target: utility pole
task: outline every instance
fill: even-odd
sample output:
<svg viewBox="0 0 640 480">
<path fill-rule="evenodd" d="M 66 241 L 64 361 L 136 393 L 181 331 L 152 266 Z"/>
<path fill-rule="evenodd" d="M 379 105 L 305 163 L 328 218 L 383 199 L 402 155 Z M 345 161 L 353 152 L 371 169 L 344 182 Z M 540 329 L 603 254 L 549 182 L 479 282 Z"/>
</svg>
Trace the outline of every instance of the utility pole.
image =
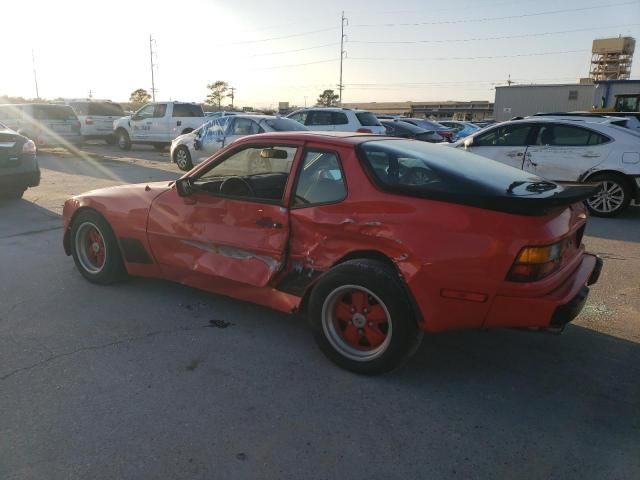
<svg viewBox="0 0 640 480">
<path fill-rule="evenodd" d="M 229 96 L 231 99 L 231 108 L 233 111 L 234 105 L 234 93 L 236 89 L 235 87 L 229 87 L 229 89 L 231 92 L 229 95 Z"/>
<path fill-rule="evenodd" d="M 339 98 L 338 100 L 340 105 L 342 104 L 342 100 L 343 80 L 343 60 L 346 52 L 344 50 L 344 42 L 345 36 L 344 31 L 345 21 L 348 26 L 348 19 L 344 15 L 344 11 L 342 11 L 341 20 L 341 31 L 340 54 L 340 64 L 339 83 L 338 88 L 339 86 Z"/>
<path fill-rule="evenodd" d="M 39 94 L 37 78 L 36 72 L 35 59 L 34 49 L 32 49 L 32 62 L 34 79 L 36 95 L 36 98 L 39 99 Z"/>
<path fill-rule="evenodd" d="M 154 78 L 154 71 L 153 54 L 154 56 L 153 47 L 153 40 L 151 34 L 150 34 L 149 38 L 150 56 L 151 78 L 152 88 L 151 86 L 152 96 L 153 102 L 155 102 L 155 91 L 156 93 Z"/>
<path fill-rule="evenodd" d="M 304 96 L 304 106 L 306 109 L 307 105 L 307 96 Z"/>
</svg>

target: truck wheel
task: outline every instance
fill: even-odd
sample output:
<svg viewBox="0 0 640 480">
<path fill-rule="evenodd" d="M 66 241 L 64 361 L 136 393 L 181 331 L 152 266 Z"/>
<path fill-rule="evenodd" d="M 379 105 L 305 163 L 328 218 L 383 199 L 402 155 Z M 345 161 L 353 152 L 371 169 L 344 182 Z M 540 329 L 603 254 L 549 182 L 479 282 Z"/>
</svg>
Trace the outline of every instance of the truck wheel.
<svg viewBox="0 0 640 480">
<path fill-rule="evenodd" d="M 193 132 L 194 129 L 190 128 L 188 128 L 184 129 L 181 133 L 181 135 L 183 135 Z"/>
<path fill-rule="evenodd" d="M 173 159 L 179 168 L 184 171 L 188 171 L 192 169 L 193 165 L 190 153 L 187 147 L 181 145 L 176 148 L 173 155 Z"/>
<path fill-rule="evenodd" d="M 76 267 L 85 278 L 91 282 L 99 284 L 108 284 L 113 283 L 123 278 L 126 272 L 116 237 L 107 221 L 98 213 L 92 210 L 86 210 L 78 213 L 74 219 L 71 228 L 71 250 Z"/>
<path fill-rule="evenodd" d="M 614 174 L 603 174 L 601 175 L 596 175 L 588 179 L 588 182 L 600 182 L 601 188 L 594 196 L 589 198 L 586 202 L 588 208 L 592 215 L 600 217 L 612 217 L 616 216 L 626 209 L 631 200 L 631 190 L 625 176 Z"/>
<path fill-rule="evenodd" d="M 348 261 L 333 268 L 320 279 L 310 295 L 309 321 L 317 344 L 327 357 L 342 368 L 361 374 L 378 374 L 390 371 L 400 366 L 416 351 L 422 337 L 410 301 L 398 275 L 392 268 L 378 261 L 361 259 Z"/>
<path fill-rule="evenodd" d="M 118 130 L 115 135 L 118 146 L 121 150 L 126 151 L 130 150 L 131 148 L 131 143 L 130 138 L 128 134 L 125 130 Z"/>
<path fill-rule="evenodd" d="M 165 152 L 168 146 L 167 144 L 162 144 L 156 143 L 158 144 L 153 144 L 153 148 L 157 151 L 160 152 Z"/>
</svg>

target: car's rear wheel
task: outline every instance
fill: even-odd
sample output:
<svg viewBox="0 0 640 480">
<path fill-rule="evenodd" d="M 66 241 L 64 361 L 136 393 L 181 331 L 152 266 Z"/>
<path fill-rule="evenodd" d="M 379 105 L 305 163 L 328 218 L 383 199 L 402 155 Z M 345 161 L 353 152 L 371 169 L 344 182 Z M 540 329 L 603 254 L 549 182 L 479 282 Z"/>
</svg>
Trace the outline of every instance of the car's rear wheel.
<svg viewBox="0 0 640 480">
<path fill-rule="evenodd" d="M 77 214 L 73 221 L 71 228 L 71 249 L 75 264 L 82 275 L 89 281 L 100 284 L 110 284 L 122 279 L 126 273 L 120 250 L 115 236 L 110 226 L 100 214 L 92 210 L 84 210 Z"/>
<path fill-rule="evenodd" d="M 174 161 L 179 168 L 184 171 L 190 171 L 193 167 L 192 159 L 189 151 L 187 147 L 181 145 L 176 148 L 174 152 Z"/>
<path fill-rule="evenodd" d="M 631 200 L 631 190 L 627 181 L 623 176 L 614 174 L 604 174 L 591 177 L 588 181 L 596 183 L 600 182 L 601 188 L 596 194 L 587 200 L 587 206 L 592 215 L 602 217 L 613 217 L 617 215 L 627 208 Z"/>
<path fill-rule="evenodd" d="M 343 368 L 360 374 L 379 374 L 395 369 L 404 363 L 415 351 L 422 337 L 407 294 L 398 275 L 391 267 L 375 260 L 351 260 L 337 266 L 323 276 L 312 291 L 310 301 L 310 322 L 316 342 L 327 357 Z"/>
<path fill-rule="evenodd" d="M 115 135 L 118 146 L 121 150 L 126 151 L 130 150 L 131 148 L 131 143 L 130 138 L 127 132 L 126 131 L 121 129 L 117 131 Z"/>
</svg>

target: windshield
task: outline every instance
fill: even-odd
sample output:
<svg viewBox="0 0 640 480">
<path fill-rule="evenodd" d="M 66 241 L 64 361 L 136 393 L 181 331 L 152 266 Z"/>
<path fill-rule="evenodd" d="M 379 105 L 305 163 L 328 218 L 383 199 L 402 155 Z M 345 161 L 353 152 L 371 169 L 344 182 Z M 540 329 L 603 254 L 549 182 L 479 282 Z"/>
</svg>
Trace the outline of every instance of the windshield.
<svg viewBox="0 0 640 480">
<path fill-rule="evenodd" d="M 309 129 L 297 121 L 286 118 L 275 118 L 273 119 L 267 119 L 263 121 L 264 123 L 274 131 L 305 131 Z"/>
<path fill-rule="evenodd" d="M 362 126 L 381 126 L 380 122 L 376 116 L 369 112 L 356 112 L 356 116 Z"/>
</svg>

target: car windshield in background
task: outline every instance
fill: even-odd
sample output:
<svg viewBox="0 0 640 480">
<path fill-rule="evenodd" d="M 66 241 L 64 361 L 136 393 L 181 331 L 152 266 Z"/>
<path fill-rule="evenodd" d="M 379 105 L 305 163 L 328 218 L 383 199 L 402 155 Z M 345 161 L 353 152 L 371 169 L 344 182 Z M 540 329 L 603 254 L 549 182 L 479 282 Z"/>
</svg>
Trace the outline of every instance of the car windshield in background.
<svg viewBox="0 0 640 480">
<path fill-rule="evenodd" d="M 205 116 L 201 106 L 194 104 L 178 104 L 174 104 L 173 117 L 203 117 Z"/>
<path fill-rule="evenodd" d="M 70 106 L 56 105 L 33 105 L 34 119 L 45 120 L 77 120 L 76 114 Z"/>
<path fill-rule="evenodd" d="M 376 116 L 369 112 L 356 112 L 356 116 L 362 126 L 380 126 L 381 124 Z"/>
<path fill-rule="evenodd" d="M 409 132 L 416 135 L 421 134 L 428 132 L 428 130 L 410 123 L 398 120 L 388 120 L 386 121 L 382 121 L 383 125 L 395 126 L 400 129 L 404 131 Z"/>
<path fill-rule="evenodd" d="M 88 115 L 97 116 L 116 116 L 120 117 L 124 116 L 124 112 L 122 108 L 119 104 L 115 103 L 107 102 L 93 102 L 88 104 Z"/>
<path fill-rule="evenodd" d="M 286 118 L 277 118 L 273 119 L 269 119 L 265 120 L 263 122 L 275 131 L 304 131 L 308 130 L 305 126 L 296 121 Z"/>
</svg>

